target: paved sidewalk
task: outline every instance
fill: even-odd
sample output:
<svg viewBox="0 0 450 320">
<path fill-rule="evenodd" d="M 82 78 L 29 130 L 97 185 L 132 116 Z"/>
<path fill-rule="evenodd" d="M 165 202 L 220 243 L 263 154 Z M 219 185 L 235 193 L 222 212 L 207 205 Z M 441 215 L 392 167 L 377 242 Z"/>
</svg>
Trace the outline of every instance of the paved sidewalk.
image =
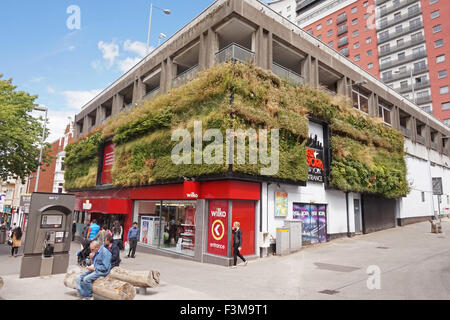
<svg viewBox="0 0 450 320">
<path fill-rule="evenodd" d="M 236 269 L 142 253 L 138 253 L 135 259 L 122 258 L 122 267 L 137 270 L 157 270 L 161 272 L 161 283 L 159 287 L 147 290 L 147 295 L 137 295 L 136 300 L 150 299 L 155 300 L 240 299 L 244 300 L 291 299 L 450 299 L 450 220 L 443 219 L 443 234 L 430 234 L 430 222 L 425 222 L 354 237 L 338 239 L 328 243 L 307 247 L 296 253 L 286 256 L 273 256 L 252 261 L 246 267 L 240 266 Z M 0 299 L 15 299 L 74 300 L 78 299 L 75 290 L 65 288 L 63 283 L 64 275 L 57 275 L 41 278 L 19 279 L 20 262 L 17 257 L 17 273 L 3 272 L 2 266 L 0 274 L 6 284 L 0 291 Z M 368 275 L 367 271 L 369 266 L 376 266 L 381 272 L 381 289 L 370 290 L 367 286 Z M 71 268 L 76 264 L 75 252 L 80 248 L 72 245 Z M 0 257 L 0 265 L 7 261 L 15 258 Z"/>
</svg>

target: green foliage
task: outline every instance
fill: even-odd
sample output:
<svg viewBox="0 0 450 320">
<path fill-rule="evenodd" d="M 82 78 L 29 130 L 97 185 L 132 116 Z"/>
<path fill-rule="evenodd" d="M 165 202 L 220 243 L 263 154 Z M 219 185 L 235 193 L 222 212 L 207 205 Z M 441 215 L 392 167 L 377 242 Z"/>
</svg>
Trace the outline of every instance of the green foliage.
<svg viewBox="0 0 450 320">
<path fill-rule="evenodd" d="M 262 168 L 268 168 L 271 164 L 249 164 L 248 152 L 251 145 L 246 141 L 246 160 L 244 164 L 233 163 L 230 167 L 224 160 L 222 164 L 194 164 L 192 155 L 191 164 L 175 165 L 171 158 L 171 151 L 178 142 L 171 140 L 172 131 L 179 128 L 189 130 L 193 139 L 194 121 L 201 121 L 204 130 L 211 128 L 219 129 L 224 137 L 226 129 L 279 129 L 279 169 L 272 177 L 294 181 L 306 181 L 308 177 L 305 142 L 308 135 L 308 115 L 330 122 L 331 134 L 331 145 L 332 161 L 330 179 L 331 186 L 346 191 L 374 193 L 394 198 L 405 195 L 408 191 L 405 162 L 403 156 L 403 135 L 375 119 L 359 113 L 345 98 L 338 96 L 334 97 L 306 86 L 292 85 L 252 65 L 227 63 L 218 65 L 200 73 L 197 77 L 186 84 L 142 104 L 127 113 L 119 114 L 95 135 L 70 146 L 66 157 L 68 186 L 77 188 L 95 185 L 93 174 L 97 167 L 96 159 L 98 147 L 102 140 L 112 138 L 115 144 L 115 161 L 112 171 L 113 185 L 118 186 L 133 186 L 144 185 L 159 181 L 171 181 L 186 177 L 219 176 L 231 171 L 260 177 Z M 202 141 L 203 151 L 210 142 Z M 225 157 L 226 144 L 222 144 L 222 149 Z M 192 138 L 191 147 L 195 146 Z"/>
<path fill-rule="evenodd" d="M 12 80 L 2 80 L 0 75 L 0 179 L 6 180 L 9 177 L 20 178 L 23 180 L 29 175 L 37 170 L 43 131 L 43 122 L 42 116 L 38 119 L 34 118 L 31 113 L 36 105 L 34 101 L 38 96 L 33 96 L 23 91 L 18 91 L 16 86 L 12 85 Z M 49 164 L 51 160 L 49 153 L 50 145 L 46 142 L 43 147 L 43 154 L 41 164 Z M 46 130 L 45 137 L 48 137 L 48 130 Z"/>
</svg>

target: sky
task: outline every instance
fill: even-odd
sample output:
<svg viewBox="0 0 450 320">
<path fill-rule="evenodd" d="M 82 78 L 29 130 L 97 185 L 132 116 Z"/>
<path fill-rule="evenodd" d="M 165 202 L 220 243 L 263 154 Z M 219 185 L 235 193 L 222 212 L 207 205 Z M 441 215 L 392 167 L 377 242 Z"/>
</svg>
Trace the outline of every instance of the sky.
<svg viewBox="0 0 450 320">
<path fill-rule="evenodd" d="M 168 38 L 161 38 L 161 44 L 215 1 L 213 0 L 128 0 L 1 0 L 0 5 L 0 72 L 5 80 L 11 78 L 18 88 L 38 97 L 35 102 L 48 108 L 50 135 L 46 141 L 51 142 L 63 136 L 65 127 L 81 109 L 81 107 L 135 64 L 146 54 L 146 48 L 150 2 L 163 9 L 170 9 L 172 14 L 168 15 L 157 9 L 153 10 L 151 29 L 150 49 L 157 47 L 159 34 L 164 33 Z"/>
</svg>

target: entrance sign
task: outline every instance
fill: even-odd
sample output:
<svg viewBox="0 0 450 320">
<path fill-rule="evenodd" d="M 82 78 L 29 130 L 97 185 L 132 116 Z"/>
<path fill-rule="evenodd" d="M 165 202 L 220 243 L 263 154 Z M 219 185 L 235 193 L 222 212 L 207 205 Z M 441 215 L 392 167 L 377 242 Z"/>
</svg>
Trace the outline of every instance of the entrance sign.
<svg viewBox="0 0 450 320">
<path fill-rule="evenodd" d="M 208 235 L 208 252 L 214 254 L 225 256 L 227 256 L 228 252 L 228 201 L 224 200 L 211 200 L 209 203 L 209 211 L 208 218 L 209 222 Z"/>
</svg>

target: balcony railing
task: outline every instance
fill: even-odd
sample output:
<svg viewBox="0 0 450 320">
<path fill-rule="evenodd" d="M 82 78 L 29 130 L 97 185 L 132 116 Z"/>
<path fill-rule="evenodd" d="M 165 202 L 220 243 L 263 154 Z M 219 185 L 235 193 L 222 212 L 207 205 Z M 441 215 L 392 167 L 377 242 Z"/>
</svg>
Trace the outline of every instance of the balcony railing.
<svg viewBox="0 0 450 320">
<path fill-rule="evenodd" d="M 304 78 L 300 75 L 291 70 L 280 65 L 274 62 L 272 64 L 272 72 L 276 75 L 285 80 L 300 85 L 305 83 L 305 82 Z"/>
<path fill-rule="evenodd" d="M 411 75 L 410 70 L 404 70 L 406 71 L 397 74 L 386 77 L 383 77 L 382 80 L 384 82 L 390 82 L 405 78 L 410 77 Z M 426 64 L 424 65 L 413 69 L 413 76 L 424 72 L 428 71 L 428 67 Z"/>
<path fill-rule="evenodd" d="M 403 59 L 397 59 L 393 60 L 383 63 L 380 64 L 380 71 L 397 66 L 397 65 L 404 64 L 408 62 L 424 58 L 428 55 L 427 54 L 425 50 L 423 50 L 417 53 L 414 53 L 404 57 Z"/>
<path fill-rule="evenodd" d="M 231 61 L 238 61 L 244 63 L 250 63 L 254 61 L 255 53 L 235 43 L 233 43 L 216 53 L 216 62 L 221 63 Z"/>
<path fill-rule="evenodd" d="M 348 44 L 348 39 L 346 36 L 344 39 L 340 39 L 338 42 L 338 47 L 344 46 L 344 45 Z"/>
<path fill-rule="evenodd" d="M 379 36 L 378 41 L 378 45 L 382 45 L 381 44 L 391 40 L 392 39 L 399 37 L 419 29 L 423 28 L 423 22 L 419 22 L 421 23 L 416 23 L 405 28 L 403 28 L 401 32 L 394 32 L 393 34 L 389 34 L 385 36 Z"/>
<path fill-rule="evenodd" d="M 406 0 L 398 3 L 399 4 L 392 5 L 383 10 L 380 10 L 379 13 L 379 17 L 385 16 L 386 15 L 390 13 L 406 6 L 413 3 L 418 2 L 420 1 L 418 0 Z M 388 0 L 383 0 L 381 1 L 376 1 L 376 5 L 382 4 L 383 3 L 387 1 Z"/>
<path fill-rule="evenodd" d="M 427 95 L 419 98 L 416 98 L 415 102 L 418 106 L 419 105 L 431 102 L 432 100 L 431 95 Z"/>
<path fill-rule="evenodd" d="M 387 28 L 406 20 L 421 14 L 422 11 L 421 8 L 416 8 L 415 10 L 411 10 L 392 19 L 387 20 L 385 23 L 380 23 L 377 27 L 377 31 L 379 31 Z"/>
<path fill-rule="evenodd" d="M 154 98 L 160 91 L 160 87 L 158 87 L 154 89 L 148 93 L 142 98 L 145 100 L 150 100 Z"/>
<path fill-rule="evenodd" d="M 417 38 L 405 42 L 400 45 L 396 45 L 388 48 L 386 49 L 381 49 L 380 47 L 380 51 L 379 56 L 382 57 L 386 55 L 394 53 L 398 51 L 403 50 L 426 41 L 423 35 L 419 36 L 421 37 L 415 37 Z"/>
<path fill-rule="evenodd" d="M 185 71 L 181 73 L 175 78 L 173 79 L 172 83 L 172 87 L 177 87 L 183 84 L 184 84 L 190 80 L 195 77 L 195 76 L 198 71 L 199 67 L 198 65 L 194 65 L 194 66 Z"/>
<path fill-rule="evenodd" d="M 414 85 L 414 89 L 417 90 L 418 90 L 429 87 L 430 85 L 430 84 L 429 80 L 425 80 L 420 83 L 415 83 Z M 408 85 L 406 86 L 394 87 L 394 91 L 395 90 L 400 93 L 403 93 L 412 91 L 411 86 L 412 85 Z"/>
<path fill-rule="evenodd" d="M 348 27 L 345 23 L 345 25 L 340 26 L 337 31 L 337 34 L 338 36 L 342 34 L 347 32 L 348 31 Z"/>
<path fill-rule="evenodd" d="M 406 128 L 402 126 L 400 127 L 401 131 L 405 137 L 411 138 L 411 130 Z"/>
<path fill-rule="evenodd" d="M 422 135 L 417 134 L 416 139 L 417 142 L 421 144 L 425 145 L 425 137 L 421 136 Z"/>
<path fill-rule="evenodd" d="M 341 16 L 339 16 L 336 21 L 336 24 L 339 24 L 343 22 L 347 21 L 347 16 L 345 15 Z"/>
</svg>

